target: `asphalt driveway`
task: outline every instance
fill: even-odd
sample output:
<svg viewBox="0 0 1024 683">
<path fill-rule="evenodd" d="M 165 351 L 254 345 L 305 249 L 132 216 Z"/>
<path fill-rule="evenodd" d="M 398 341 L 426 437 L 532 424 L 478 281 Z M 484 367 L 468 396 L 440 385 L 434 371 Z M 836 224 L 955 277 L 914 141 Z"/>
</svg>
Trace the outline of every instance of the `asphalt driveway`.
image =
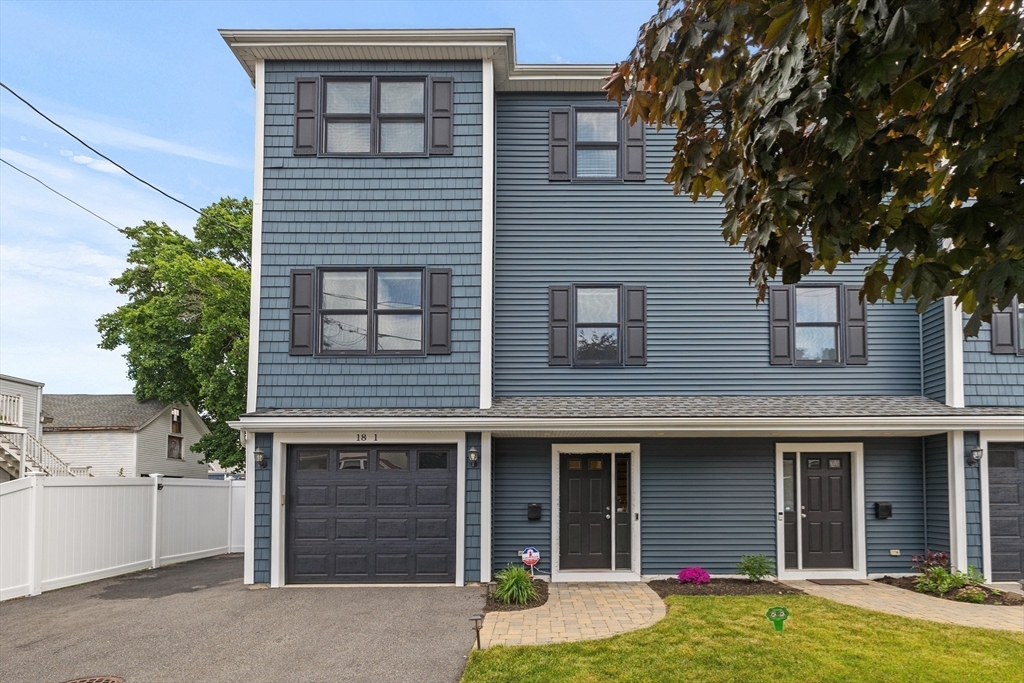
<svg viewBox="0 0 1024 683">
<path fill-rule="evenodd" d="M 444 683 L 458 680 L 474 640 L 469 617 L 483 609 L 485 591 L 478 587 L 392 587 L 251 589 L 242 584 L 242 557 L 232 554 L 99 581 L 0 604 L 0 681 L 58 682 L 86 676 L 121 676 L 128 683 L 173 682 L 311 682 L 315 681 Z"/>
</svg>

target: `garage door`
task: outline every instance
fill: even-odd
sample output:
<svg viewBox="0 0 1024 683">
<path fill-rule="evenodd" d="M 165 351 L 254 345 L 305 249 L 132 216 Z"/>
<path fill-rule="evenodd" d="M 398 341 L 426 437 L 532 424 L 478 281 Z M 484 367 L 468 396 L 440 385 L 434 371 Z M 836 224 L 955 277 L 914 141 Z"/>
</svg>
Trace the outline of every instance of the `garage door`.
<svg viewBox="0 0 1024 683">
<path fill-rule="evenodd" d="M 993 581 L 1015 581 L 1024 578 L 1024 444 L 1005 444 L 990 443 L 988 449 L 989 498 L 992 575 Z"/>
<path fill-rule="evenodd" d="M 392 446 L 370 449 L 333 446 L 291 446 L 288 459 L 287 532 L 287 581 L 291 583 L 399 583 L 414 582 L 447 583 L 455 581 L 457 464 L 455 446 Z"/>
</svg>

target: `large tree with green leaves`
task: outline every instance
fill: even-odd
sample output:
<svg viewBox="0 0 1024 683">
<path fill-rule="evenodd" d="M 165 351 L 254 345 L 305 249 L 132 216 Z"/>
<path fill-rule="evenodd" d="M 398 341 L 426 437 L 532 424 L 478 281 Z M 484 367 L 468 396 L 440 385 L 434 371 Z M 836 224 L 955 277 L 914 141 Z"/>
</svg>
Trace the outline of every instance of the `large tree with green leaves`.
<svg viewBox="0 0 1024 683">
<path fill-rule="evenodd" d="M 693 198 L 716 195 L 724 199 L 723 234 L 732 245 L 742 243 L 752 256 L 751 278 L 762 301 L 773 277 L 792 284 L 814 269 L 831 270 L 862 251 L 876 256 L 865 272 L 863 295 L 870 301 L 914 298 L 920 312 L 936 299 L 952 293 L 969 313 L 968 335 L 990 317 L 993 305 L 1004 306 L 1024 295 L 1024 1 L 1011 0 L 660 0 L 658 13 L 640 29 L 638 43 L 628 59 L 616 66 L 606 85 L 610 99 L 627 99 L 627 117 L 677 129 L 675 153 L 666 181 Z"/>
<path fill-rule="evenodd" d="M 210 430 L 192 449 L 230 469 L 245 464 L 237 432 L 226 425 L 246 410 L 252 200 L 225 198 L 203 210 L 190 238 L 162 223 L 149 222 L 120 231 L 133 242 L 128 255 L 128 268 L 110 283 L 130 301 L 96 321 L 102 337 L 100 347 L 110 350 L 125 347 L 129 378 L 134 381 L 134 392 L 140 400 L 154 398 L 166 402 L 188 402 L 201 413 Z"/>
</svg>

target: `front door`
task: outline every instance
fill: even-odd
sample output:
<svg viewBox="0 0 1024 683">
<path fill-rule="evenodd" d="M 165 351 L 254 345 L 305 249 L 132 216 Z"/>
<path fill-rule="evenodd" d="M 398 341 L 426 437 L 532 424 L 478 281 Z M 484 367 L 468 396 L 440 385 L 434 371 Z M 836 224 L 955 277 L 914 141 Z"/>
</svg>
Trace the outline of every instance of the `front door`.
<svg viewBox="0 0 1024 683">
<path fill-rule="evenodd" d="M 803 555 L 803 568 L 822 568 L 833 569 L 853 567 L 851 476 L 851 457 L 849 453 L 801 453 L 801 535 Z"/>
<path fill-rule="evenodd" d="M 560 473 L 560 568 L 565 569 L 611 569 L 611 533 L 612 521 L 611 498 L 611 454 L 561 454 Z"/>
<path fill-rule="evenodd" d="M 988 463 L 992 580 L 997 581 L 1015 581 L 1024 579 L 1024 444 L 1004 443 L 1000 444 L 990 443 L 988 447 Z"/>
</svg>

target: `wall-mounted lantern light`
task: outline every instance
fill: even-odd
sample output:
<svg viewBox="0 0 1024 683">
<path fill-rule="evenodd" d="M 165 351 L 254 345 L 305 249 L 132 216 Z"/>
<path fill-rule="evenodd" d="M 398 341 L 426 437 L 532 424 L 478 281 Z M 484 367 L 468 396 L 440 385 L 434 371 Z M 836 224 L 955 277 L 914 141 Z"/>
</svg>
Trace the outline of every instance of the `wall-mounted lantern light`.
<svg viewBox="0 0 1024 683">
<path fill-rule="evenodd" d="M 267 464 L 264 452 L 261 448 L 258 447 L 254 449 L 254 458 L 257 465 L 262 468 L 266 468 Z"/>
<path fill-rule="evenodd" d="M 479 457 L 479 450 L 476 446 L 472 446 L 469 450 L 468 454 L 471 467 L 476 467 L 478 463 Z"/>
<path fill-rule="evenodd" d="M 971 450 L 968 456 L 967 461 L 968 465 L 977 465 L 982 460 L 984 451 L 980 445 L 975 445 Z"/>
</svg>

